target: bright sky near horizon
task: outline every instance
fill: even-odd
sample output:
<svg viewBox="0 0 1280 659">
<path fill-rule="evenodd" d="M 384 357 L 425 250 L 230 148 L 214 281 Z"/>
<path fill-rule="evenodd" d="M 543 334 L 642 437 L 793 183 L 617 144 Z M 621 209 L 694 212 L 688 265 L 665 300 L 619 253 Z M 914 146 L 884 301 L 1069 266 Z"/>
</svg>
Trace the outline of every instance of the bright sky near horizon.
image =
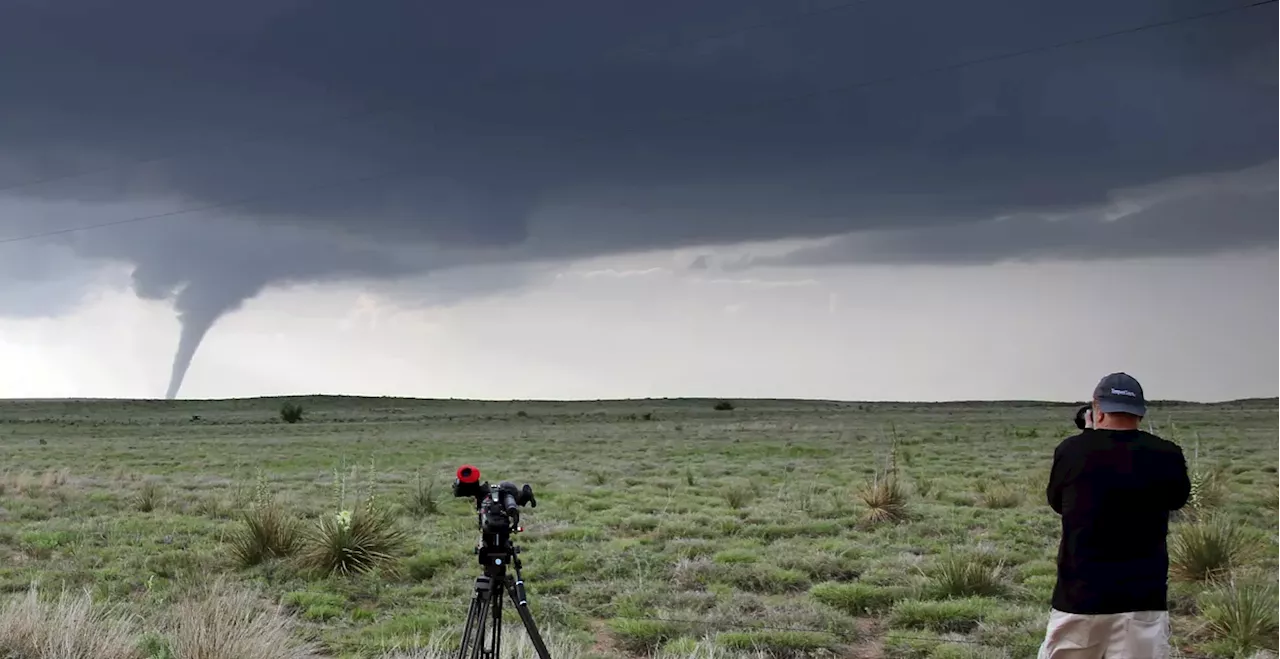
<svg viewBox="0 0 1280 659">
<path fill-rule="evenodd" d="M 858 400 L 1084 399 L 1102 374 L 1123 369 L 1141 379 L 1151 397 L 1208 401 L 1278 394 L 1280 328 L 1276 3 L 1232 0 L 921 0 L 740 0 L 436 4 L 405 0 L 231 0 L 215 3 L 69 0 L 0 5 L 4 107 L 0 123 L 0 397 L 228 397 L 305 393 L 383 394 L 428 397 L 582 399 L 663 396 L 792 397 Z"/>
<path fill-rule="evenodd" d="M 309 285 L 267 292 L 224 320 L 200 349 L 183 388 L 184 399 L 315 393 L 504 399 L 576 399 L 701 396 L 786 397 L 856 400 L 1085 399 L 1099 376 L 1122 369 L 1140 378 L 1152 398 L 1209 401 L 1276 394 L 1277 316 L 1267 302 L 1276 295 L 1275 283 L 1265 297 L 1223 294 L 1248 282 L 1277 282 L 1277 258 L 1275 253 L 1244 257 L 1119 263 L 920 268 L 831 267 L 745 275 L 679 271 L 680 258 L 667 253 L 575 264 L 548 271 L 536 282 L 513 292 L 426 307 L 399 294 L 348 285 Z M 119 280 L 94 289 L 81 304 L 54 318 L 0 319 L 0 397 L 162 397 L 177 333 L 172 311 L 164 303 L 140 300 Z"/>
</svg>

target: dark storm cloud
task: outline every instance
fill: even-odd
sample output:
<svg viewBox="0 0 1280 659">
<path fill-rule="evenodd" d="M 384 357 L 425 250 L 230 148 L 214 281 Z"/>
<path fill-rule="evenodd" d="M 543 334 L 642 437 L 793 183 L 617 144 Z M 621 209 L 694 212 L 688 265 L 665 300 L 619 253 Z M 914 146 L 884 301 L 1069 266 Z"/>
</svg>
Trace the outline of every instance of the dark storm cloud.
<svg viewBox="0 0 1280 659">
<path fill-rule="evenodd" d="M 171 297 L 199 329 L 274 282 L 356 277 L 393 278 L 464 265 L 589 256 L 649 248 L 847 234 L 867 230 L 907 231 L 916 246 L 893 244 L 904 260 L 963 260 L 1039 254 L 1085 256 L 1055 224 L 1024 221 L 1012 235 L 983 228 L 994 217 L 1097 206 L 1114 190 L 1195 174 L 1245 169 L 1276 158 L 1275 5 L 957 69 L 922 71 L 1232 6 L 1227 0 L 943 1 L 753 0 L 519 3 L 349 2 L 345 0 L 230 0 L 214 3 L 166 0 L 28 0 L 0 5 L 0 189 L 0 229 L 10 236 L 205 207 L 136 224 L 51 237 L 84 255 L 131 262 L 139 295 Z M 1224 224 L 1208 198 L 1185 203 L 1205 210 L 1129 218 L 1165 228 L 1158 239 L 1129 243 L 1141 254 L 1201 253 L 1258 240 L 1275 244 L 1275 223 L 1256 211 Z M 1099 238 L 1136 231 L 1124 221 L 1089 227 Z M 987 230 L 998 240 L 951 240 Z"/>
<path fill-rule="evenodd" d="M 1120 195 L 1110 204 L 1054 214 L 1017 213 L 975 223 L 959 223 L 924 229 L 888 229 L 852 233 L 820 245 L 797 249 L 779 256 L 743 258 L 723 264 L 730 270 L 761 266 L 828 265 L 842 263 L 883 264 L 982 265 L 1008 261 L 1044 261 L 1124 259 L 1154 255 L 1189 256 L 1276 248 L 1280 204 L 1277 200 L 1277 167 L 1275 162 L 1228 175 L 1199 177 Z"/>
</svg>

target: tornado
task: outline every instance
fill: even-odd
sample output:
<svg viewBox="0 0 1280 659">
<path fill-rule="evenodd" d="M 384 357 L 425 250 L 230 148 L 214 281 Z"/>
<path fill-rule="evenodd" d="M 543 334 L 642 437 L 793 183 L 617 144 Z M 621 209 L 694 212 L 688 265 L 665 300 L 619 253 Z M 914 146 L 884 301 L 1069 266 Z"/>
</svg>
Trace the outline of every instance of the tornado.
<svg viewBox="0 0 1280 659">
<path fill-rule="evenodd" d="M 179 313 L 179 319 L 181 326 L 180 337 L 173 361 L 171 375 L 165 398 L 170 401 L 176 398 L 197 349 L 209 330 L 217 320 L 217 316 L 210 317 L 206 315 Z"/>
<path fill-rule="evenodd" d="M 212 278 L 201 277 L 190 282 L 176 296 L 175 305 L 180 326 L 180 336 L 172 364 L 171 375 L 165 397 L 168 401 L 175 399 L 180 390 L 191 363 L 200 345 L 210 329 L 225 315 L 237 309 L 247 300 L 257 295 L 267 283 L 266 277 Z"/>
</svg>

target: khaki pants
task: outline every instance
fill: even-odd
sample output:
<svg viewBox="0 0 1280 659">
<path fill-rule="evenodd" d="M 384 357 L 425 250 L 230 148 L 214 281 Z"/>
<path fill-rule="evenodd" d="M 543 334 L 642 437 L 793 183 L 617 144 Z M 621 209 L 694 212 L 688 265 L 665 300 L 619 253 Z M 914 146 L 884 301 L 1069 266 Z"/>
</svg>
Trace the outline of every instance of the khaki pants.
<svg viewBox="0 0 1280 659">
<path fill-rule="evenodd" d="M 1036 659 L 1170 659 L 1170 630 L 1168 613 L 1164 611 L 1148 611 L 1098 615 L 1080 615 L 1051 610 L 1044 640 Z"/>
</svg>

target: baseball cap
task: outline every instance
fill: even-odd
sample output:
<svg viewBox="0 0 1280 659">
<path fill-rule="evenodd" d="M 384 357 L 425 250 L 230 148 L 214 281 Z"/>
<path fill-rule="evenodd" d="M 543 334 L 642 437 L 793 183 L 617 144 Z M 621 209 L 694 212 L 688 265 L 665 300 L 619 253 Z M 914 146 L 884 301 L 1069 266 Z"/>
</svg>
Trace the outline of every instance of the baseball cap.
<svg viewBox="0 0 1280 659">
<path fill-rule="evenodd" d="M 1146 403 L 1142 386 L 1134 377 L 1122 372 L 1110 374 L 1101 379 L 1095 389 L 1093 397 L 1097 402 L 1099 408 L 1102 413 L 1125 413 L 1141 416 L 1146 416 Z"/>
</svg>

